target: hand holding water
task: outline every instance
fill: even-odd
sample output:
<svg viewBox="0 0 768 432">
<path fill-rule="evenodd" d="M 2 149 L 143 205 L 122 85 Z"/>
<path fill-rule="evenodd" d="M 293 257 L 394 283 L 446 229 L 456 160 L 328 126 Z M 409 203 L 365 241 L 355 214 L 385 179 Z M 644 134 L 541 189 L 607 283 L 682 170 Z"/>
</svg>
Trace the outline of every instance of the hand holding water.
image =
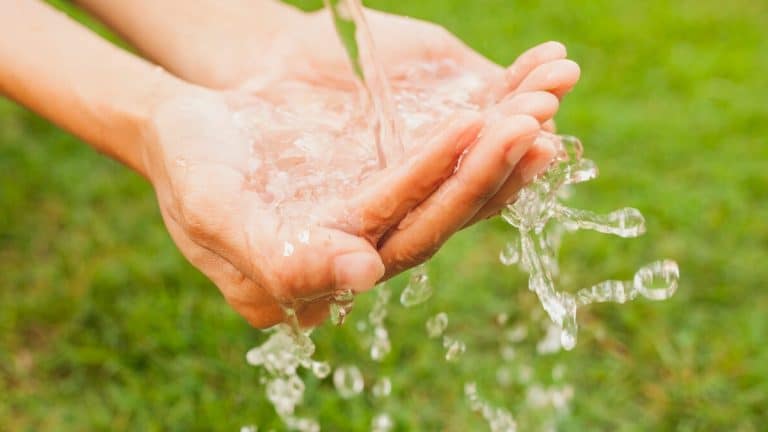
<svg viewBox="0 0 768 432">
<path fill-rule="evenodd" d="M 563 46 L 551 42 L 526 53 L 508 71 L 487 61 L 439 27 L 420 21 L 373 12 L 369 14 L 387 79 L 404 84 L 420 82 L 420 89 L 436 88 L 429 77 L 442 78 L 439 71 L 415 82 L 400 65 L 446 62 L 458 71 L 469 71 L 481 80 L 467 100 L 471 105 L 408 131 L 408 148 L 402 162 L 377 171 L 362 173 L 347 193 L 329 197 L 327 183 L 301 189 L 329 199 L 306 208 L 306 200 L 297 199 L 295 209 L 306 209 L 307 219 L 283 214 L 286 207 L 274 205 L 281 189 L 259 179 L 252 159 L 253 137 L 236 119 L 254 105 L 252 97 L 280 105 L 275 89 L 293 89 L 291 100 L 311 100 L 333 95 L 348 97 L 356 91 L 354 76 L 327 15 L 302 13 L 270 2 L 141 2 L 112 2 L 89 0 L 81 2 L 100 15 L 157 63 L 182 78 L 201 85 L 227 91 L 207 90 L 176 80 L 123 53 L 118 55 L 62 23 L 92 58 L 104 58 L 105 73 L 85 83 L 89 72 L 63 68 L 61 76 L 78 82 L 77 104 L 85 104 L 85 110 L 53 111 L 62 104 L 41 104 L 45 94 L 12 94 L 147 176 L 155 187 L 165 222 L 184 255 L 216 283 L 230 303 L 255 326 L 268 326 L 283 319 L 279 304 L 298 299 L 318 299 L 337 289 L 361 290 L 427 259 L 451 235 L 467 225 L 497 213 L 521 187 L 548 164 L 554 150 L 532 143 L 541 128 L 549 128 L 561 97 L 578 79 L 578 67 L 566 60 Z M 314 323 L 325 315 L 328 304 L 311 301 L 298 311 L 305 323 Z M 111 88 L 122 88 L 121 98 L 102 101 L 112 111 L 97 112 L 86 96 L 99 100 Z M 358 168 L 335 161 L 324 166 L 308 164 L 321 173 Z M 325 120 L 319 116 L 293 125 L 289 132 L 300 133 Z M 78 112 L 93 113 L 95 128 L 87 129 Z M 39 52 L 51 52 L 46 47 L 58 43 L 41 36 Z M 281 141 L 262 140 L 272 150 L 281 146 Z M 291 203 L 296 194 L 283 193 L 282 202 Z M 51 78 L 49 88 L 68 90 Z M 146 93 L 137 83 L 153 83 Z M 275 163 L 274 159 L 262 158 L 259 163 Z"/>
</svg>

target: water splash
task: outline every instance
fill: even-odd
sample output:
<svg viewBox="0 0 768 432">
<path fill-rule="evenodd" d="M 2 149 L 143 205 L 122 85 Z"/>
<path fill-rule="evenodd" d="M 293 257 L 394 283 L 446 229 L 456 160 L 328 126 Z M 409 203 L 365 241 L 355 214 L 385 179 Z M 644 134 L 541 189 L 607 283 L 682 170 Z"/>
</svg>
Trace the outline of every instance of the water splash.
<svg viewBox="0 0 768 432">
<path fill-rule="evenodd" d="M 343 398 L 348 399 L 359 395 L 364 390 L 364 380 L 362 374 L 356 365 L 344 365 L 336 368 L 333 375 L 333 382 L 338 394 Z"/>
<path fill-rule="evenodd" d="M 459 357 L 466 352 L 466 344 L 462 341 L 449 336 L 444 336 L 442 343 L 445 350 L 445 360 L 450 362 L 458 360 Z"/>
<path fill-rule="evenodd" d="M 426 325 L 425 325 L 429 338 L 437 338 L 443 335 L 443 331 L 444 332 L 448 325 L 448 317 L 446 313 L 440 312 L 431 318 L 427 320 Z"/>
<path fill-rule="evenodd" d="M 370 348 L 370 357 L 375 361 L 381 361 L 391 350 L 391 343 L 387 329 L 384 324 L 387 314 L 387 306 L 392 293 L 390 289 L 387 285 L 383 284 L 376 289 L 376 299 L 369 313 L 368 319 L 373 329 L 373 335 Z"/>
<path fill-rule="evenodd" d="M 372 111 L 370 128 L 376 132 L 376 145 L 379 164 L 380 169 L 385 167 L 402 156 L 403 151 L 392 94 L 389 82 L 386 77 L 382 63 L 376 58 L 373 37 L 365 18 L 365 14 L 360 0 L 324 0 L 325 5 L 331 16 L 339 37 L 343 44 L 353 70 L 358 79 L 358 83 L 364 90 L 366 105 L 370 106 Z"/>
<path fill-rule="evenodd" d="M 246 361 L 251 365 L 263 368 L 265 372 L 266 395 L 285 425 L 291 429 L 303 432 L 319 432 L 319 426 L 315 420 L 295 416 L 295 409 L 302 403 L 305 387 L 304 382 L 299 374 L 299 368 L 310 369 L 314 375 L 321 379 L 326 377 L 330 368 L 326 363 L 315 361 L 311 358 L 316 347 L 309 336 L 309 331 L 301 331 L 297 325 L 281 324 L 270 330 L 271 335 L 263 344 L 250 350 L 246 355 Z M 287 314 L 290 322 L 294 322 L 295 314 L 289 309 Z"/>
<path fill-rule="evenodd" d="M 464 393 L 472 411 L 480 413 L 488 424 L 492 432 L 517 432 L 517 424 L 512 416 L 507 410 L 498 407 L 494 407 L 486 401 L 481 398 L 477 389 L 477 384 L 474 382 L 467 382 L 464 387 Z"/>
<path fill-rule="evenodd" d="M 560 330 L 560 345 L 568 351 L 575 346 L 577 332 L 576 311 L 578 306 L 601 301 L 616 301 L 621 303 L 633 299 L 639 294 L 653 300 L 663 300 L 675 292 L 679 275 L 677 265 L 671 261 L 661 261 L 650 265 L 638 271 L 633 282 L 605 281 L 590 288 L 579 291 L 576 295 L 556 289 L 554 280 L 558 276 L 557 251 L 563 228 L 570 231 L 586 229 L 627 238 L 636 237 L 645 232 L 645 222 L 641 212 L 632 208 L 625 208 L 603 215 L 584 210 L 570 208 L 560 203 L 561 191 L 569 185 L 587 181 L 597 176 L 597 167 L 593 162 L 582 158 L 583 146 L 577 138 L 543 133 L 537 139 L 546 141 L 544 144 L 556 149 L 557 155 L 552 167 L 530 185 L 521 191 L 517 200 L 503 211 L 502 218 L 518 230 L 499 255 L 501 262 L 506 265 L 518 264 L 525 271 L 529 273 L 529 288 L 536 293 L 544 309 L 552 321 Z"/>
<path fill-rule="evenodd" d="M 469 97 L 483 82 L 450 60 L 404 66 L 406 80 L 390 85 L 381 64 L 375 61 L 372 38 L 359 0 L 325 0 L 358 80 L 360 95 L 329 93 L 332 105 L 322 99 L 297 105 L 288 88 L 275 89 L 286 102 L 280 107 L 264 102 L 235 115 L 239 125 L 255 137 L 247 177 L 249 186 L 265 189 L 264 199 L 279 207 L 282 214 L 306 215 L 306 202 L 317 202 L 329 195 L 353 189 L 365 176 L 401 157 L 403 142 L 416 142 L 409 137 L 432 128 L 458 109 L 481 110 Z M 557 290 L 554 283 L 559 274 L 557 253 L 562 235 L 567 231 L 587 229 L 623 237 L 636 237 L 646 231 L 641 212 L 627 207 L 605 215 L 567 207 L 561 203 L 568 186 L 595 178 L 599 172 L 593 161 L 582 158 L 583 148 L 577 138 L 543 133 L 539 138 L 558 150 L 557 160 L 549 170 L 519 194 L 518 200 L 504 211 L 503 218 L 517 229 L 498 256 L 504 265 L 517 265 L 529 274 L 529 288 L 536 293 L 553 323 L 536 348 L 543 355 L 574 347 L 577 329 L 576 307 L 606 300 L 621 303 L 640 297 L 655 300 L 666 299 L 676 291 L 679 271 L 674 261 L 658 261 L 639 270 L 632 281 L 605 281 L 573 294 Z M 248 362 L 265 368 L 267 394 L 287 428 L 308 432 L 320 430 L 316 420 L 297 417 L 294 412 L 301 401 L 306 387 L 297 372 L 299 368 L 309 369 L 319 380 L 330 376 L 331 365 L 311 359 L 315 348 L 307 333 L 301 331 L 292 309 L 286 312 L 288 325 L 277 326 L 265 344 L 248 352 Z M 390 290 L 381 286 L 368 320 L 373 330 L 369 355 L 378 362 L 392 350 L 385 322 Z M 479 397 L 475 383 L 468 383 L 464 390 L 471 407 L 485 418 L 493 431 L 515 431 L 516 423 L 508 411 L 493 407 Z M 407 308 L 427 302 L 433 291 L 424 265 L 413 269 L 407 287 L 401 292 L 400 303 Z M 448 317 L 442 312 L 426 323 L 428 337 L 442 339 L 446 361 L 457 361 L 466 350 L 466 343 L 445 333 Z M 333 374 L 334 387 L 342 398 L 359 396 L 365 386 L 361 371 L 354 365 L 338 367 Z M 545 387 L 534 383 L 527 394 L 529 406 L 545 403 L 565 407 L 574 393 L 571 387 Z M 338 292 L 330 300 L 331 321 L 340 326 L 350 313 L 354 298 L 351 292 Z M 527 337 L 526 328 L 515 328 L 502 333 L 505 341 L 499 352 L 506 363 L 520 361 L 514 345 Z M 378 413 L 371 422 L 372 431 L 389 431 L 395 426 L 388 413 Z M 380 377 L 370 389 L 374 398 L 384 398 L 392 391 L 389 377 Z M 517 369 L 517 381 L 526 385 L 533 383 L 533 369 L 524 364 Z M 276 155 L 269 155 L 271 141 L 289 142 L 288 150 Z M 508 368 L 497 371 L 500 385 L 507 385 L 515 378 Z M 329 172 L 318 170 L 316 166 L 332 166 L 331 160 L 346 167 Z M 307 119 L 322 118 L 321 112 L 332 120 L 306 125 Z M 284 256 L 293 255 L 294 243 L 285 242 Z M 308 231 L 299 234 L 299 243 L 308 244 Z M 302 121 L 300 130 L 294 130 L 298 118 Z M 299 203 L 293 211 L 292 196 Z M 335 112 L 330 107 L 343 107 Z M 371 153 L 370 142 L 376 145 Z"/>
</svg>

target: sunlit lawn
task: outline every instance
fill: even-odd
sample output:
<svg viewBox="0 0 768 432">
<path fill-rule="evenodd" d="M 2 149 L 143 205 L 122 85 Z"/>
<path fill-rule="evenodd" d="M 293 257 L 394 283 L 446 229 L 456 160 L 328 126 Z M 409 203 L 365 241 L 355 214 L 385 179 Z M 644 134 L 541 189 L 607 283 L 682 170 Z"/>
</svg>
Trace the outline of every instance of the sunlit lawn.
<svg viewBox="0 0 768 432">
<path fill-rule="evenodd" d="M 507 64 L 526 47 L 551 38 L 565 42 L 583 70 L 583 80 L 561 109 L 559 129 L 580 136 L 601 169 L 601 178 L 577 188 L 573 205 L 604 211 L 631 204 L 647 216 L 649 235 L 633 241 L 592 234 L 568 236 L 562 250 L 566 283 L 575 289 L 607 277 L 628 278 L 638 266 L 662 256 L 679 261 L 683 277 L 678 295 L 664 304 L 641 301 L 622 306 L 603 305 L 580 312 L 581 338 L 575 351 L 531 361 L 536 379 L 544 380 L 554 363 L 563 363 L 576 394 L 570 413 L 559 421 L 562 430 L 760 431 L 768 422 L 768 296 L 764 282 L 768 277 L 768 37 L 768 3 L 757 1 L 624 1 L 384 0 L 368 2 L 370 6 L 440 22 L 491 59 Z M 236 430 L 245 423 L 280 429 L 258 383 L 258 372 L 244 363 L 244 352 L 262 338 L 227 307 L 215 288 L 182 259 L 163 229 L 150 187 L 131 172 L 96 154 L 70 136 L 5 100 L 0 103 L 0 430 Z M 500 364 L 492 315 L 506 311 L 514 322 L 527 322 L 538 308 L 519 271 L 501 266 L 496 259 L 508 228 L 496 221 L 458 235 L 429 266 L 438 294 L 426 305 L 409 311 L 394 306 L 389 322 L 395 350 L 381 366 L 368 362 L 354 326 L 318 331 L 318 356 L 335 362 L 358 361 L 370 372 L 390 374 L 395 393 L 382 408 L 394 414 L 399 430 L 475 431 L 484 427 L 462 399 L 463 381 L 475 378 L 488 398 L 521 416 L 526 393 L 520 384 L 506 389 L 495 384 L 496 367 Z M 375 403 L 368 395 L 346 402 L 331 394 L 331 383 L 309 380 L 307 408 L 330 431 L 367 430 Z M 423 320 L 441 309 L 450 314 L 450 332 L 468 343 L 468 352 L 459 364 L 444 364 L 440 346 L 424 336 Z M 364 306 L 351 319 L 364 319 Z"/>
</svg>

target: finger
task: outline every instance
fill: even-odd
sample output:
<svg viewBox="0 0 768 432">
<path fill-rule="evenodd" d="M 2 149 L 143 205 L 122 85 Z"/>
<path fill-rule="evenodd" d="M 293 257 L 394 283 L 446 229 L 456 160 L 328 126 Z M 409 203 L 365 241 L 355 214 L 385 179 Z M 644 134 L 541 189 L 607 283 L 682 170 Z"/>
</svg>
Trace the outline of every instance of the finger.
<svg viewBox="0 0 768 432">
<path fill-rule="evenodd" d="M 558 42 L 550 41 L 531 48 L 518 57 L 512 65 L 507 70 L 506 77 L 507 85 L 510 91 L 515 90 L 531 72 L 539 66 L 556 60 L 565 59 L 567 56 L 567 51 L 564 45 Z"/>
<path fill-rule="evenodd" d="M 496 194 L 465 226 L 469 226 L 479 221 L 495 215 L 516 195 L 517 191 L 521 188 L 549 164 L 553 155 L 546 143 L 537 141 L 521 160 L 505 183 Z M 507 116 L 518 114 L 528 114 L 534 116 L 539 122 L 543 122 L 541 128 L 551 127 L 554 123 L 552 119 L 559 106 L 559 100 L 549 92 L 531 92 L 511 95 L 504 103 L 500 104 L 500 112 Z"/>
<path fill-rule="evenodd" d="M 545 132 L 555 133 L 557 128 L 556 123 L 554 119 L 550 119 L 542 123 L 542 130 L 547 131 Z"/>
<path fill-rule="evenodd" d="M 463 159 L 459 168 L 439 189 L 417 208 L 412 211 L 401 223 L 382 240 L 379 250 L 387 269 L 387 278 L 422 261 L 432 255 L 445 240 L 472 218 L 475 214 L 505 181 L 519 160 L 529 148 L 539 131 L 539 122 L 530 116 L 515 116 L 504 122 L 496 122 L 483 131 L 482 136 Z"/>
<path fill-rule="evenodd" d="M 541 123 L 549 121 L 556 113 L 559 107 L 559 99 L 547 91 L 535 91 L 533 92 L 519 93 L 511 95 L 493 109 L 491 118 L 495 120 L 509 117 L 513 115 L 524 114 L 531 115 Z"/>
<path fill-rule="evenodd" d="M 180 250 L 187 260 L 209 278 L 220 290 L 228 303 L 253 326 L 259 328 L 267 328 L 285 321 L 285 314 L 279 303 L 273 298 L 269 292 L 251 280 L 247 278 L 228 261 L 215 253 L 195 243 L 173 219 L 163 216 L 168 230 Z M 304 327 L 310 327 L 318 325 L 324 321 L 329 314 L 329 302 L 327 298 L 319 300 L 296 304 L 296 312 L 300 325 Z M 377 272 L 376 281 L 380 277 Z"/>
<path fill-rule="evenodd" d="M 498 191 L 495 196 L 484 205 L 471 220 L 466 223 L 464 227 L 470 226 L 478 222 L 497 215 L 510 203 L 514 201 L 519 191 L 533 180 L 537 176 L 546 170 L 550 165 L 556 153 L 555 147 L 548 140 L 536 140 L 534 144 L 520 161 L 504 184 Z"/>
<path fill-rule="evenodd" d="M 194 242 L 218 254 L 229 262 L 246 277 L 259 283 L 278 301 L 283 302 L 326 295 L 336 290 L 360 291 L 371 288 L 383 273 L 383 265 L 375 249 L 367 240 L 336 229 L 279 219 L 272 210 L 264 207 L 256 193 L 243 190 L 244 175 L 236 170 L 220 165 L 189 166 L 180 197 L 181 203 L 176 220 Z"/>
<path fill-rule="evenodd" d="M 291 229 L 294 234 L 281 233 L 282 243 L 278 253 L 273 253 L 263 261 L 263 265 L 271 271 L 272 282 L 269 284 L 270 290 L 278 299 L 312 301 L 342 291 L 362 292 L 371 289 L 384 274 L 384 266 L 375 248 L 363 238 L 336 229 L 315 226 L 298 231 Z"/>
<path fill-rule="evenodd" d="M 539 66 L 526 76 L 514 92 L 541 91 L 549 91 L 560 99 L 572 89 L 578 81 L 580 76 L 580 69 L 577 63 L 570 60 L 557 60 Z"/>
<path fill-rule="evenodd" d="M 361 186 L 361 191 L 348 200 L 330 207 L 327 213 L 331 224 L 345 231 L 357 234 L 367 239 L 374 245 L 387 230 L 397 223 L 413 208 L 430 196 L 446 178 L 450 177 L 463 153 L 476 139 L 483 125 L 483 119 L 479 114 L 472 112 L 464 112 L 442 122 L 435 132 L 437 136 L 433 138 L 421 149 L 414 149 L 414 154 L 376 174 L 371 180 Z"/>
</svg>

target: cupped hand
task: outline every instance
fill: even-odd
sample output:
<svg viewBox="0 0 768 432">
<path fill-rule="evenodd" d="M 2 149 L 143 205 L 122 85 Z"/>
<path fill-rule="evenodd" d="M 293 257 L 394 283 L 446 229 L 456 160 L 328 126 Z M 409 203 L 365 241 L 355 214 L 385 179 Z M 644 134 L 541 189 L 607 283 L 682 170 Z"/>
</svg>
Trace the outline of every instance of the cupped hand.
<svg viewBox="0 0 768 432">
<path fill-rule="evenodd" d="M 555 42 L 542 44 L 524 53 L 508 68 L 500 67 L 477 53 L 440 26 L 427 22 L 366 9 L 365 17 L 370 25 L 375 54 L 384 68 L 383 75 L 393 89 L 397 103 L 398 89 L 404 94 L 443 94 L 453 86 L 468 93 L 463 103 L 454 105 L 456 110 L 468 109 L 482 112 L 487 121 L 495 117 L 493 127 L 501 129 L 506 117 L 521 114 L 534 116 L 546 131 L 554 128 L 552 120 L 559 106 L 559 100 L 572 89 L 579 77 L 579 67 L 567 58 L 565 47 Z M 495 215 L 514 197 L 519 189 L 548 165 L 554 151 L 542 143 L 530 146 L 519 158 L 521 162 L 510 169 L 500 162 L 497 153 L 474 146 L 462 168 L 428 200 L 413 209 L 408 218 L 385 235 L 376 246 L 381 252 L 389 277 L 427 259 L 456 231 L 468 225 Z M 232 56 L 227 57 L 227 72 L 208 77 L 202 71 L 194 77 L 206 83 L 247 91 L 279 88 L 289 81 L 319 88 L 352 91 L 357 88 L 356 76 L 327 11 L 323 10 L 283 22 L 278 31 L 257 46 L 252 46 L 252 55 L 242 54 L 232 63 Z M 419 135 L 433 130 L 448 114 L 441 112 L 416 131 Z M 429 109 L 422 99 L 404 109 L 411 115 Z M 405 146 L 421 145 L 419 138 L 408 134 L 409 128 L 405 127 Z M 374 76 L 363 55 L 363 67 L 369 80 Z M 503 131 L 493 145 L 504 143 Z M 474 79 L 473 83 L 461 82 L 467 77 Z"/>
<path fill-rule="evenodd" d="M 163 218 L 174 240 L 188 259 L 216 283 L 229 303 L 255 326 L 265 327 L 283 320 L 281 305 L 295 307 L 303 324 L 312 324 L 325 317 L 327 306 L 327 295 L 344 289 L 357 292 L 371 288 L 384 274 L 385 268 L 375 247 L 378 239 L 435 190 L 453 171 L 459 157 L 476 138 L 483 125 L 482 117 L 472 113 L 456 116 L 399 165 L 376 171 L 349 185 L 340 198 L 329 191 L 327 178 L 316 174 L 349 167 L 344 158 L 326 160 L 321 166 L 309 158 L 304 161 L 305 172 L 291 173 L 296 181 L 312 176 L 317 180 L 295 190 L 263 181 L 259 177 L 267 167 L 253 169 L 255 136 L 242 123 L 243 108 L 252 106 L 235 95 L 199 90 L 167 102 L 158 108 L 153 119 L 145 165 L 157 193 Z M 313 128 L 318 119 L 312 119 L 307 122 L 294 124 L 295 130 L 277 129 L 275 133 L 301 133 L 303 128 Z M 521 134 L 537 128 L 536 121 L 521 116 Z M 281 161 L 267 160 L 265 165 Z"/>
<path fill-rule="evenodd" d="M 209 77 L 211 86 L 228 87 L 224 93 L 202 91 L 167 103 L 159 110 L 154 123 L 155 150 L 151 154 L 152 177 L 167 227 L 187 258 L 213 280 L 233 307 L 254 325 L 263 328 L 284 320 L 281 304 L 295 306 L 304 325 L 314 324 L 326 316 L 328 295 L 343 290 L 361 291 L 427 259 L 456 231 L 499 212 L 523 186 L 548 165 L 555 150 L 535 140 L 540 130 L 550 128 L 561 98 L 578 80 L 578 67 L 565 58 L 565 49 L 558 43 L 546 43 L 523 54 L 509 69 L 501 68 L 477 54 L 440 27 L 420 21 L 374 12 L 368 12 L 377 52 L 399 103 L 398 95 L 441 93 L 467 76 L 474 77 L 462 101 L 405 130 L 406 154 L 383 170 L 355 156 L 355 143 L 345 142 L 344 125 L 353 120 L 348 101 L 359 96 L 360 88 L 328 16 L 321 11 L 284 26 L 251 56 L 243 56 L 238 68 L 228 64 L 229 77 Z M 329 139 L 304 147 L 300 138 L 330 131 Z M 418 115 L 420 99 L 405 110 Z M 209 79 L 199 73 L 195 81 L 205 84 Z"/>
</svg>

